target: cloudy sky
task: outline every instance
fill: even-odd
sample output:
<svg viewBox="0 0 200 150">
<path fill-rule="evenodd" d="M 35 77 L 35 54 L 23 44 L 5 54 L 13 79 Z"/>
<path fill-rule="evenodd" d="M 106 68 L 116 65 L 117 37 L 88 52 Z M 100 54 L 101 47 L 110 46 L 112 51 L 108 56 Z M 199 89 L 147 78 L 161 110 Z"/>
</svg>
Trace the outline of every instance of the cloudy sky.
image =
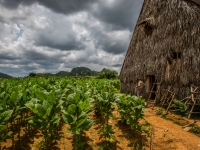
<svg viewBox="0 0 200 150">
<path fill-rule="evenodd" d="M 143 0 L 0 0 L 0 72 L 8 74 L 17 77 L 27 76 L 31 72 L 39 72 L 43 73 L 47 72 L 56 73 L 60 71 L 71 71 L 72 68 L 81 66 L 90 68 L 92 70 L 99 71 L 103 68 L 113 69 L 119 72 L 121 68 L 139 13 L 142 6 Z"/>
</svg>

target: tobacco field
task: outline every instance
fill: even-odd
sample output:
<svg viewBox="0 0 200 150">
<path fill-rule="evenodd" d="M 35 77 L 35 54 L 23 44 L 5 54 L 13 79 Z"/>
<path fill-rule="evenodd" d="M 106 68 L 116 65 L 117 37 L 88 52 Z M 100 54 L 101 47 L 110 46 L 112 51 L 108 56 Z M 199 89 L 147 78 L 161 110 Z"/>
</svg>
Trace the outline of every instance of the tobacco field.
<svg viewBox="0 0 200 150">
<path fill-rule="evenodd" d="M 66 77 L 67 78 L 52 77 L 46 78 L 40 77 L 34 78 L 29 77 L 25 78 L 0 79 L 0 149 L 26 149 L 23 144 L 24 139 L 29 139 L 33 133 L 39 132 L 42 135 L 37 144 L 39 149 L 51 149 L 64 133 L 61 132 L 71 133 L 72 137 L 71 143 L 74 150 L 88 149 L 93 146 L 88 144 L 87 138 L 85 138 L 85 132 L 90 130 L 95 124 L 100 124 L 99 135 L 100 139 L 104 141 L 104 145 L 94 148 L 99 150 L 116 149 L 117 140 L 113 129 L 113 125 L 110 120 L 114 117 L 113 112 L 116 111 L 119 116 L 116 121 L 120 124 L 125 125 L 133 136 L 144 132 L 140 123 L 139 122 L 144 116 L 143 109 L 145 105 L 145 101 L 139 97 L 124 94 L 120 93 L 120 84 L 119 80 L 98 79 L 77 77 L 72 78 Z M 140 149 L 141 145 L 133 145 L 133 149 Z M 60 130 L 65 126 L 65 130 Z M 5 144 L 9 142 L 12 144 Z"/>
</svg>

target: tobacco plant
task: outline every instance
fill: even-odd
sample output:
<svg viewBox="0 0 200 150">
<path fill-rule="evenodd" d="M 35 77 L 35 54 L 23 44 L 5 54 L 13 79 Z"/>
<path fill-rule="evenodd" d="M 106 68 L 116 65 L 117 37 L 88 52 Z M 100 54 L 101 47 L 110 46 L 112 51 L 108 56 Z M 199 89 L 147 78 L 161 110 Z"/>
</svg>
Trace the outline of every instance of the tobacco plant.
<svg viewBox="0 0 200 150">
<path fill-rule="evenodd" d="M 90 112 L 90 105 L 88 101 L 82 101 L 80 98 L 80 93 L 75 93 L 77 94 L 71 94 L 68 99 L 69 103 L 68 108 L 65 110 L 63 110 L 63 119 L 65 122 L 66 123 L 70 125 L 70 128 L 68 128 L 65 130 L 73 134 L 74 134 L 73 142 L 73 146 L 75 150 L 83 149 L 85 143 L 81 138 L 83 137 L 84 131 L 84 130 L 88 130 L 92 125 L 93 123 L 93 121 L 88 118 L 88 116 Z"/>
<path fill-rule="evenodd" d="M 144 117 L 143 109 L 145 105 L 145 100 L 140 97 L 127 95 L 127 96 L 122 95 L 118 100 L 118 105 L 117 103 L 118 107 L 121 117 L 121 121 L 126 124 L 130 126 L 133 133 L 141 132 L 141 127 L 138 121 Z"/>
<path fill-rule="evenodd" d="M 48 149 L 53 140 L 55 140 L 60 126 L 61 125 L 60 121 L 67 122 L 70 126 L 69 131 L 75 135 L 74 142 L 76 148 L 79 149 L 83 147 L 84 143 L 82 139 L 85 130 L 88 130 L 92 126 L 93 122 L 88 117 L 93 107 L 96 112 L 98 111 L 101 117 L 104 128 L 102 130 L 102 137 L 109 141 L 112 141 L 114 133 L 111 125 L 107 123 L 114 109 L 114 93 L 116 93 L 115 87 L 119 92 L 119 80 L 114 80 L 110 81 L 106 80 L 94 80 L 90 78 L 90 80 L 83 78 L 59 78 L 55 77 L 43 78 L 39 77 L 35 78 L 26 77 L 28 78 L 14 78 L 6 80 L 0 78 L 0 115 L 8 111 L 12 111 L 11 115 L 7 121 L 0 125 L 1 139 L 5 139 L 9 134 L 12 139 L 12 148 L 20 149 L 20 144 L 22 133 L 25 135 L 31 130 L 30 126 L 43 132 L 45 148 Z M 18 138 L 19 147 L 14 146 L 16 137 Z M 20 131 L 25 128 L 25 133 Z M 9 126 L 9 128 L 5 130 L 5 126 Z M 71 123 L 70 117 L 74 119 Z M 13 130 L 16 134 L 11 134 Z"/>
<path fill-rule="evenodd" d="M 51 144 L 53 139 L 55 139 L 54 132 L 54 130 L 56 130 L 59 124 L 60 120 L 60 118 L 58 114 L 55 110 L 60 105 L 59 103 L 54 105 L 44 100 L 42 101 L 35 98 L 33 98 L 33 99 L 25 104 L 34 114 L 34 115 L 26 119 L 31 126 L 35 128 L 40 130 L 44 136 L 44 145 L 46 150 Z"/>
<path fill-rule="evenodd" d="M 108 143 L 108 147 L 110 144 L 111 143 L 115 143 L 116 141 L 116 139 L 114 133 L 115 133 L 112 128 L 112 125 L 109 124 L 109 119 L 113 116 L 112 112 L 113 112 L 115 108 L 114 109 L 115 103 L 114 88 L 111 86 L 105 86 L 105 87 L 101 92 L 98 98 L 98 99 L 100 106 L 102 120 L 103 126 L 101 133 L 101 139 L 103 136 Z"/>
<path fill-rule="evenodd" d="M 5 140 L 7 136 L 8 136 L 13 133 L 11 132 L 13 131 L 7 131 L 7 127 L 6 124 L 9 120 L 12 115 L 13 111 L 14 110 L 8 110 L 4 112 L 1 112 L 0 117 L 0 150 L 1 150 L 1 141 Z"/>
</svg>

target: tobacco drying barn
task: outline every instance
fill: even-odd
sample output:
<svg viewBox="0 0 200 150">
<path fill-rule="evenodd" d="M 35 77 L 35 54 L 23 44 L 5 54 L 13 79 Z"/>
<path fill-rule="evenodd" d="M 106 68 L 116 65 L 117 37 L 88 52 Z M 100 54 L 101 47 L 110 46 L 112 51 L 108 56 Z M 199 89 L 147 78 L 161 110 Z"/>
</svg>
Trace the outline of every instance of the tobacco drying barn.
<svg viewBox="0 0 200 150">
<path fill-rule="evenodd" d="M 200 87 L 200 0 L 144 0 L 144 1 L 136 26 L 122 67 L 120 75 L 121 87 L 122 92 L 135 94 L 135 87 L 137 78 L 142 78 L 145 82 L 147 95 L 151 87 L 157 76 L 162 76 L 162 81 L 160 88 L 162 93 L 164 88 L 171 85 L 173 89 L 178 97 L 185 97 L 192 83 L 193 84 Z"/>
</svg>

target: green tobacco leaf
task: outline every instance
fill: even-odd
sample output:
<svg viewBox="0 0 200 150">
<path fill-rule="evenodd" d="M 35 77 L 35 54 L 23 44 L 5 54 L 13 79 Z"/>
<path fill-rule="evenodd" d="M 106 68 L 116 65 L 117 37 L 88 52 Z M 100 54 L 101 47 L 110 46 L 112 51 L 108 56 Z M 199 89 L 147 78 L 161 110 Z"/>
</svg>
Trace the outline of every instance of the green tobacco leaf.
<svg viewBox="0 0 200 150">
<path fill-rule="evenodd" d="M 46 128 L 48 126 L 48 122 L 45 121 L 45 120 L 38 116 L 32 116 L 26 119 L 27 121 L 28 119 L 28 123 L 35 128 L 39 128 L 37 129 L 44 127 Z"/>
<path fill-rule="evenodd" d="M 0 112 L 1 114 L 4 110 L 4 109 L 1 105 L 0 107 Z"/>
<path fill-rule="evenodd" d="M 67 113 L 72 114 L 74 114 L 76 111 L 76 105 L 75 104 L 71 104 L 67 109 Z"/>
<path fill-rule="evenodd" d="M 80 119 L 77 123 L 77 127 L 79 127 L 86 122 L 87 118 L 87 114 L 84 118 Z"/>
<path fill-rule="evenodd" d="M 13 110 L 10 110 L 6 111 L 1 114 L 0 115 L 0 123 L 1 125 L 6 123 L 10 118 L 13 112 Z"/>
<path fill-rule="evenodd" d="M 80 102 L 79 101 L 80 95 L 81 94 L 77 93 L 76 94 L 74 97 L 75 104 L 76 103 Z"/>
<path fill-rule="evenodd" d="M 83 130 L 87 130 L 91 128 L 90 127 L 93 125 L 93 121 L 92 121 L 88 119 L 89 120 L 87 120 L 82 124 L 82 128 Z"/>
<path fill-rule="evenodd" d="M 41 101 L 47 100 L 48 96 L 48 93 L 43 92 L 39 91 L 36 92 L 38 99 L 43 100 Z"/>
<path fill-rule="evenodd" d="M 5 140 L 7 136 L 8 136 L 14 132 L 10 131 L 5 134 L 0 135 L 0 140 Z"/>
<path fill-rule="evenodd" d="M 137 105 L 139 106 L 135 106 L 134 108 L 141 109 L 144 107 L 141 105 Z"/>
<path fill-rule="evenodd" d="M 11 96 L 10 97 L 11 100 L 16 100 L 18 95 L 18 93 L 16 92 L 12 92 Z"/>
<path fill-rule="evenodd" d="M 80 107 L 82 111 L 86 111 L 90 108 L 90 104 L 84 101 L 85 102 L 80 101 L 82 102 L 79 102 L 79 107 Z"/>
<path fill-rule="evenodd" d="M 56 101 L 54 100 L 56 100 L 55 93 L 55 91 L 51 91 L 48 96 L 48 101 L 52 103 L 53 105 Z"/>
<path fill-rule="evenodd" d="M 74 118 L 69 114 L 66 112 L 65 111 L 62 115 L 63 119 L 65 122 L 65 123 L 70 124 L 74 122 Z"/>
<path fill-rule="evenodd" d="M 17 97 L 17 101 L 21 101 L 22 97 L 23 97 L 23 93 L 19 93 Z"/>
<path fill-rule="evenodd" d="M 29 120 L 28 122 L 31 126 L 35 128 L 39 128 L 39 125 L 35 122 L 33 121 L 35 120 Z"/>
<path fill-rule="evenodd" d="M 39 100 L 35 98 L 33 98 L 24 105 L 27 107 L 32 111 L 35 109 L 35 104 L 37 104 Z"/>
<path fill-rule="evenodd" d="M 85 144 L 85 142 L 79 142 L 78 144 L 78 148 L 79 146 L 80 148 L 84 146 Z"/>
<path fill-rule="evenodd" d="M 20 108 L 20 106 L 16 106 L 13 111 L 13 114 L 18 112 Z"/>
<path fill-rule="evenodd" d="M 80 133 L 77 128 L 78 127 L 73 127 L 71 130 L 72 133 L 77 135 L 81 134 Z"/>
<path fill-rule="evenodd" d="M 44 101 L 43 102 L 43 106 L 46 110 L 46 112 L 44 116 L 42 117 L 44 118 L 48 118 L 48 117 L 50 114 L 53 107 L 53 105 L 50 105 L 48 102 Z"/>
<path fill-rule="evenodd" d="M 54 125 L 55 124 L 57 124 L 58 125 L 60 121 L 60 119 L 58 115 L 59 114 L 57 114 L 53 116 L 50 122 Z"/>
<path fill-rule="evenodd" d="M 45 115 L 46 111 L 44 107 L 42 106 L 44 105 L 39 104 L 35 104 L 35 108 L 33 110 L 34 113 L 42 117 Z"/>
<path fill-rule="evenodd" d="M 48 102 L 44 101 L 43 102 L 42 106 L 41 104 L 35 104 L 36 108 L 32 111 L 35 113 L 40 116 L 45 118 L 48 117 L 51 111 L 52 107 Z"/>
<path fill-rule="evenodd" d="M 18 115 L 14 117 L 16 118 L 12 119 L 15 120 L 21 118 L 21 117 L 22 116 Z"/>
<path fill-rule="evenodd" d="M 72 131 L 70 129 L 66 128 L 66 132 L 72 133 Z"/>
<path fill-rule="evenodd" d="M 82 111 L 80 115 L 78 116 L 78 120 L 83 119 L 84 118 L 89 116 L 85 113 L 87 112 Z"/>
<path fill-rule="evenodd" d="M 51 106 L 45 99 L 43 102 L 43 106 L 46 110 L 47 109 Z"/>
<path fill-rule="evenodd" d="M 34 117 L 32 116 L 28 117 L 24 120 L 28 121 L 32 119 Z"/>
<path fill-rule="evenodd" d="M 6 94 L 5 90 L 4 93 L 3 91 L 0 95 L 0 98 L 4 98 Z"/>
<path fill-rule="evenodd" d="M 60 109 L 62 105 L 64 102 L 63 100 L 59 100 L 59 101 L 55 108 L 56 110 Z"/>
<path fill-rule="evenodd" d="M 0 133 L 6 130 L 7 128 L 7 126 L 5 125 L 0 125 Z"/>
</svg>

